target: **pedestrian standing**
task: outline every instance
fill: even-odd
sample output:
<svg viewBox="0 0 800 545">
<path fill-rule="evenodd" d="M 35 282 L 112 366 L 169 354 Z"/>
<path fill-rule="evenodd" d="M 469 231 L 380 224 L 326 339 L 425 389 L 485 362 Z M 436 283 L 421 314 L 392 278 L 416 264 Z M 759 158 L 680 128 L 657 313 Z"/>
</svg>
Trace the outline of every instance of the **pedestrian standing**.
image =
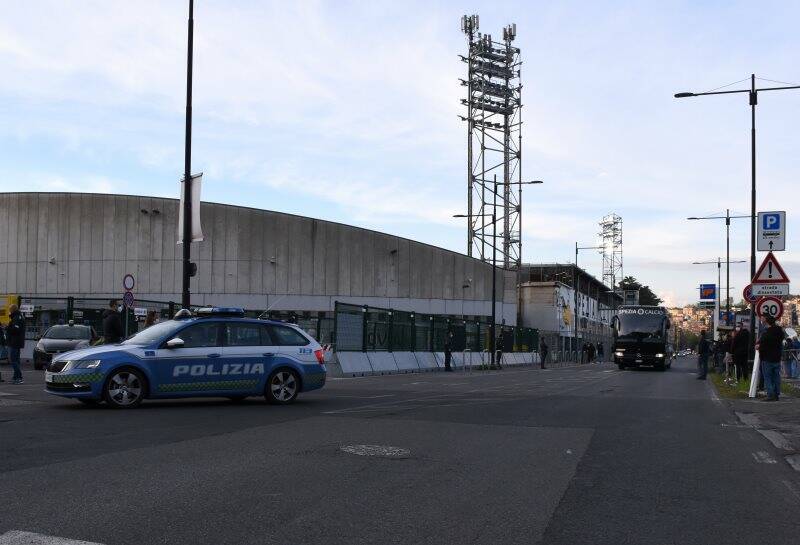
<svg viewBox="0 0 800 545">
<path fill-rule="evenodd" d="M 600 362 L 604 362 L 604 348 L 603 343 L 602 341 L 598 343 L 597 348 L 597 355 Z"/>
<path fill-rule="evenodd" d="M 502 368 L 501 364 L 503 355 L 503 336 L 502 327 L 498 332 L 495 346 L 496 350 L 496 359 L 495 361 L 498 368 Z"/>
<path fill-rule="evenodd" d="M 7 359 L 8 357 L 7 345 L 5 332 L 2 326 L 0 324 L 0 359 Z M 0 383 L 5 382 L 2 378 L 2 373 L 0 373 Z"/>
<path fill-rule="evenodd" d="M 452 372 L 451 362 L 452 358 L 452 332 L 447 332 L 445 336 L 444 351 L 444 364 L 446 372 Z"/>
<path fill-rule="evenodd" d="M 595 345 L 591 342 L 590 342 L 588 346 L 588 353 L 589 363 L 593 363 L 595 359 L 596 351 Z"/>
<path fill-rule="evenodd" d="M 762 319 L 768 326 L 759 339 L 758 347 L 762 374 L 767 396 L 764 401 L 778 401 L 780 396 L 780 365 L 783 342 L 785 335 L 783 328 L 776 324 L 776 320 L 773 316 L 765 314 Z"/>
<path fill-rule="evenodd" d="M 545 366 L 549 350 L 548 346 L 545 341 L 543 336 L 540 343 L 540 365 L 543 370 L 547 367 Z"/>
<path fill-rule="evenodd" d="M 700 335 L 700 339 L 698 345 L 698 361 L 699 369 L 697 379 L 705 381 L 708 370 L 708 361 L 710 353 L 710 347 L 708 342 L 705 337 L 706 335 L 706 330 L 701 330 Z"/>
<path fill-rule="evenodd" d="M 7 339 L 9 350 L 9 359 L 13 369 L 13 375 L 12 380 L 14 384 L 23 384 L 23 378 L 21 370 L 20 353 L 24 347 L 25 341 L 25 325 L 24 318 L 15 303 L 9 306 L 9 324 L 7 328 Z"/>
<path fill-rule="evenodd" d="M 737 379 L 742 379 L 746 376 L 748 368 L 748 356 L 750 340 L 750 334 L 748 329 L 743 327 L 740 322 L 732 342 L 732 356 Z"/>
<path fill-rule="evenodd" d="M 109 308 L 104 311 L 103 315 L 103 328 L 104 344 L 116 344 L 121 342 L 123 338 L 123 329 L 120 314 L 118 310 L 118 301 L 114 299 L 109 301 Z"/>
<path fill-rule="evenodd" d="M 156 323 L 156 314 L 155 310 L 149 310 L 147 313 L 143 328 L 144 329 L 148 328 Z"/>
</svg>

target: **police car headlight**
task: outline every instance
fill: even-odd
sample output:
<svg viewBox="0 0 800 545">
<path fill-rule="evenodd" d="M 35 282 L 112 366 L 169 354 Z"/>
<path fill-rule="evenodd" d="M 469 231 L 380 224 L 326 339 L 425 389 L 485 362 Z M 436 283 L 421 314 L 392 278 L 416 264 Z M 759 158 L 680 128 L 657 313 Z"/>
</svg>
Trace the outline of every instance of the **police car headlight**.
<svg viewBox="0 0 800 545">
<path fill-rule="evenodd" d="M 74 368 L 83 369 L 92 369 L 97 368 L 100 364 L 102 360 L 79 360 L 74 362 L 75 365 Z"/>
<path fill-rule="evenodd" d="M 659 353 L 655 354 L 655 357 L 658 358 L 663 358 L 664 356 L 664 354 L 662 353 Z"/>
<path fill-rule="evenodd" d="M 622 357 L 624 356 L 624 352 L 620 351 L 616 351 L 614 355 L 616 356 L 614 357 Z"/>
</svg>

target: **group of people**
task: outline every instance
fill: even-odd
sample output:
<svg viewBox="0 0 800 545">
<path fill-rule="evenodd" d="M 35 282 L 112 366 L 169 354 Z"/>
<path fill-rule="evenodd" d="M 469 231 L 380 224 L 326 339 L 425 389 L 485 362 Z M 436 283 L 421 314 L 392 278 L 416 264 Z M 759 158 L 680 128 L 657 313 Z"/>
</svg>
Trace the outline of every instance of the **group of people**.
<svg viewBox="0 0 800 545">
<path fill-rule="evenodd" d="M 7 349 L 9 361 L 13 369 L 12 383 L 17 384 L 23 384 L 23 379 L 21 361 L 21 352 L 25 344 L 25 320 L 17 305 L 13 304 L 9 308 L 9 324 L 4 328 L 0 326 L 0 345 Z M 118 300 L 114 299 L 109 301 L 109 307 L 102 313 L 103 344 L 114 344 L 124 341 L 125 335 Z M 144 327 L 148 327 L 157 321 L 156 311 L 150 310 L 146 316 Z M 0 383 L 4 381 L 0 372 Z"/>
<path fill-rule="evenodd" d="M 582 346 L 582 360 L 586 363 L 592 363 L 597 359 L 602 362 L 604 358 L 604 348 L 602 342 L 598 342 L 597 346 L 591 342 L 585 343 L 584 342 Z"/>
<path fill-rule="evenodd" d="M 17 305 L 12 303 L 9 308 L 9 320 L 8 325 L 4 328 L 0 327 L 0 336 L 4 342 L 8 353 L 8 358 L 13 370 L 12 381 L 15 384 L 21 384 L 24 382 L 21 368 L 20 355 L 25 342 L 25 323 L 24 318 Z M 5 382 L 2 377 L 0 372 L 0 382 Z"/>
<path fill-rule="evenodd" d="M 699 370 L 697 379 L 705 380 L 708 370 L 708 359 L 714 355 L 716 367 L 721 367 L 720 360 L 728 365 L 732 365 L 737 379 L 743 379 L 753 374 L 752 362 L 749 358 L 750 331 L 739 323 L 734 331 L 713 345 L 707 340 L 705 330 L 701 331 L 698 347 L 698 362 Z M 766 327 L 762 331 L 756 345 L 759 357 L 761 377 L 767 395 L 764 401 L 778 401 L 780 397 L 781 363 L 785 353 L 790 358 L 797 358 L 794 352 L 784 353 L 784 347 L 797 348 L 796 341 L 788 341 L 784 330 L 771 315 L 764 315 L 761 319 Z M 787 366 L 787 376 L 793 376 L 792 366 Z"/>
</svg>

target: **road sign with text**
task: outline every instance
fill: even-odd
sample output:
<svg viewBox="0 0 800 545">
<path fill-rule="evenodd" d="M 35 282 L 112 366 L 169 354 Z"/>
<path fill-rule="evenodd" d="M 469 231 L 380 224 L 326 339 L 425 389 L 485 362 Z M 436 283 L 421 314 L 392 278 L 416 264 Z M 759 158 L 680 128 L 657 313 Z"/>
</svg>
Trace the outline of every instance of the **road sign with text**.
<svg viewBox="0 0 800 545">
<path fill-rule="evenodd" d="M 752 284 L 751 296 L 752 300 L 746 299 L 748 302 L 753 303 L 760 297 L 769 296 L 789 296 L 789 284 Z"/>
<path fill-rule="evenodd" d="M 771 212 L 759 212 L 757 216 L 757 249 L 760 251 L 785 251 L 785 245 L 786 213 L 783 211 L 773 211 Z"/>
</svg>

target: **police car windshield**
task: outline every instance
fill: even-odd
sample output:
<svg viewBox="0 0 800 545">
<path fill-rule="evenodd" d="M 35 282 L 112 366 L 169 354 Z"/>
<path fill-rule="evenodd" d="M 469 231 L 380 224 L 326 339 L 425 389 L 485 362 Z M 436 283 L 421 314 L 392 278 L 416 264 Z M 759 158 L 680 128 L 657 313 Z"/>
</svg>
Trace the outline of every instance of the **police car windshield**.
<svg viewBox="0 0 800 545">
<path fill-rule="evenodd" d="M 86 340 L 91 338 L 91 333 L 89 327 L 85 326 L 76 326 L 61 325 L 57 326 L 54 326 L 47 330 L 43 337 L 47 339 L 64 340 Z"/>
<path fill-rule="evenodd" d="M 180 328 L 186 322 L 180 322 L 171 320 L 155 324 L 141 331 L 132 337 L 124 341 L 122 344 L 129 345 L 136 345 L 145 346 L 161 339 Z"/>
</svg>

